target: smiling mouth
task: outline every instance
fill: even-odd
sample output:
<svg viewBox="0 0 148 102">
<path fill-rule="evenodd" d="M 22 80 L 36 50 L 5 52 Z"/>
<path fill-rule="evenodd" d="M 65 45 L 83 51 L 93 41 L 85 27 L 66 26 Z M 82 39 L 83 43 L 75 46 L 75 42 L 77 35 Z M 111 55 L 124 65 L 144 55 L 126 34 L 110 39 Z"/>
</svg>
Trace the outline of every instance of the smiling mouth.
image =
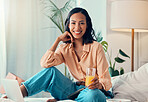
<svg viewBox="0 0 148 102">
<path fill-rule="evenodd" d="M 77 32 L 75 31 L 73 32 L 77 35 L 79 35 L 82 31 Z"/>
</svg>

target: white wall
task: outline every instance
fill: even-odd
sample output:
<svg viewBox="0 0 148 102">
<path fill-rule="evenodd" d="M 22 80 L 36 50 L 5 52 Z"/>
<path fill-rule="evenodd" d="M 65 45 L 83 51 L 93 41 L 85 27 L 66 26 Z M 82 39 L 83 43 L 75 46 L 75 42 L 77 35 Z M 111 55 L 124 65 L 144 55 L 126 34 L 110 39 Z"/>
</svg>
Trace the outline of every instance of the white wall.
<svg viewBox="0 0 148 102">
<path fill-rule="evenodd" d="M 138 51 L 139 61 L 138 62 L 139 66 L 144 65 L 142 64 L 148 63 L 148 46 L 147 48 L 148 40 L 148 33 L 139 33 L 138 36 Z"/>
</svg>

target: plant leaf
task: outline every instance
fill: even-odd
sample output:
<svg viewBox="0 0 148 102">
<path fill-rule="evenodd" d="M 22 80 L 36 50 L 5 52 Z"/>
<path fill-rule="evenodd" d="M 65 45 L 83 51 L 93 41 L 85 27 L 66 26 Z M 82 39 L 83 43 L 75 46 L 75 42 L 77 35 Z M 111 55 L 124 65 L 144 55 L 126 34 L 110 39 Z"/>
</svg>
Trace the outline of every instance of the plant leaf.
<svg viewBox="0 0 148 102">
<path fill-rule="evenodd" d="M 63 8 L 61 8 L 61 10 L 64 14 L 65 11 L 66 13 L 72 8 L 72 4 L 76 2 L 75 0 L 68 0 L 65 4 Z"/>
<path fill-rule="evenodd" d="M 114 67 L 112 65 L 112 59 L 111 61 L 112 53 L 112 49 L 110 52 L 110 55 L 108 51 L 106 52 L 110 66 L 110 67 Z"/>
<path fill-rule="evenodd" d="M 103 39 L 103 37 L 99 37 L 98 39 L 97 37 L 97 42 L 101 42 Z"/>
<path fill-rule="evenodd" d="M 111 77 L 113 76 L 114 69 L 112 67 L 108 67 L 110 68 L 108 69 Z"/>
<path fill-rule="evenodd" d="M 116 61 L 114 61 L 113 65 L 113 69 L 115 69 Z"/>
<path fill-rule="evenodd" d="M 119 63 L 122 63 L 126 61 L 118 57 L 115 57 L 115 61 Z"/>
<path fill-rule="evenodd" d="M 120 49 L 119 48 L 119 52 L 122 56 L 130 58 L 127 54 L 124 53 L 126 52 L 124 52 Z"/>
<path fill-rule="evenodd" d="M 46 11 L 46 16 L 57 26 L 62 33 L 64 32 L 64 28 L 62 14 L 60 10 L 56 5 L 53 1 L 52 3 L 52 0 L 48 0 L 48 1 L 50 4 L 51 5 L 46 5 L 45 4 L 46 8 L 50 8 L 45 10 L 48 10 Z M 50 12 L 49 16 L 47 13 Z"/>
<path fill-rule="evenodd" d="M 98 32 L 96 38 L 97 36 L 97 42 L 101 42 L 103 39 L 102 35 L 101 37 L 101 32 Z"/>
<path fill-rule="evenodd" d="M 101 43 L 105 52 L 107 52 L 108 48 L 108 43 L 106 41 L 102 41 Z"/>
<path fill-rule="evenodd" d="M 61 13 L 62 14 L 64 14 L 62 16 L 63 20 L 62 18 L 62 24 L 63 30 L 65 30 L 64 26 L 65 28 L 64 23 L 65 19 L 63 18 L 65 18 L 67 17 L 63 17 L 65 14 L 66 16 L 68 11 L 69 12 L 72 8 L 73 3 L 77 2 L 75 1 L 77 0 L 68 0 L 63 7 L 63 8 L 60 9 Z"/>
<path fill-rule="evenodd" d="M 112 77 L 113 76 L 118 76 L 119 75 L 119 71 L 118 70 L 114 70 Z"/>
<path fill-rule="evenodd" d="M 120 75 L 124 74 L 124 70 L 121 66 L 120 71 Z"/>
<path fill-rule="evenodd" d="M 61 25 L 57 23 L 59 22 L 57 22 L 52 18 L 48 16 L 53 23 L 57 26 L 62 33 L 63 33 L 62 27 L 60 26 Z"/>
</svg>

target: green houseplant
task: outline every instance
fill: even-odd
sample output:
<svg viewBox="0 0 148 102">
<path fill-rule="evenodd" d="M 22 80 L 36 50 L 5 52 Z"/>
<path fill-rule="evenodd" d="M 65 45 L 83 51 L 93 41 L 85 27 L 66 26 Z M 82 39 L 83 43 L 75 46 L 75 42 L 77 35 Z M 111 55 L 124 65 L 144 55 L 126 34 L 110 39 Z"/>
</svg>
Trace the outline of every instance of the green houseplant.
<svg viewBox="0 0 148 102">
<path fill-rule="evenodd" d="M 108 56 L 109 56 L 109 65 L 111 66 L 109 67 L 109 71 L 112 78 L 113 76 L 121 75 L 124 74 L 124 69 L 121 66 L 120 71 L 117 70 L 115 68 L 116 63 L 122 63 L 126 61 L 123 58 L 119 57 L 119 55 L 123 57 L 131 58 L 124 52 L 120 48 L 117 54 L 117 56 L 114 59 L 113 65 L 111 61 L 111 56 L 109 56 L 109 53 Z M 108 52 L 107 53 L 108 53 Z"/>
<path fill-rule="evenodd" d="M 107 57 L 109 64 L 109 69 L 110 75 L 111 77 L 120 75 L 124 74 L 124 70 L 121 66 L 120 71 L 115 68 L 116 67 L 116 63 L 122 63 L 126 61 L 122 58 L 120 57 L 119 56 L 119 55 L 123 57 L 131 58 L 127 55 L 127 54 L 120 49 L 119 48 L 119 53 L 118 51 L 116 58 L 115 56 L 114 61 L 112 65 L 111 56 L 112 58 L 111 54 L 108 53 L 108 43 L 106 41 L 102 41 L 103 39 L 102 35 L 101 37 L 101 33 L 100 31 L 97 35 L 97 42 L 100 42 L 102 45 Z"/>
<path fill-rule="evenodd" d="M 67 13 L 71 10 L 74 5 L 75 7 L 76 1 L 74 0 L 68 0 L 63 7 L 59 8 L 52 0 L 40 0 L 42 3 L 44 7 L 43 8 L 43 12 L 46 16 L 47 17 L 54 23 L 56 27 L 60 30 L 61 34 L 63 34 L 65 30 L 64 22 L 66 18 L 65 19 L 65 15 L 67 15 Z M 65 76 L 67 76 L 70 80 L 71 78 L 70 73 L 67 73 L 67 69 L 65 65 Z"/>
</svg>

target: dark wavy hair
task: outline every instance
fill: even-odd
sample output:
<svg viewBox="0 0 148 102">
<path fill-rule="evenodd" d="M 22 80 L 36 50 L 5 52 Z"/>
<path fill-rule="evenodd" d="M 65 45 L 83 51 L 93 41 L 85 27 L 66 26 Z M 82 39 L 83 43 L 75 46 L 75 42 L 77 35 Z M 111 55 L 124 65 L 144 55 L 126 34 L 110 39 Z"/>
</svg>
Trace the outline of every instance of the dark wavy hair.
<svg viewBox="0 0 148 102">
<path fill-rule="evenodd" d="M 70 20 L 70 18 L 73 14 L 78 13 L 82 13 L 86 18 L 86 22 L 87 26 L 85 34 L 83 36 L 83 44 L 86 43 L 84 44 L 91 43 L 94 41 L 96 41 L 97 37 L 96 39 L 95 33 L 92 27 L 92 24 L 91 19 L 88 13 L 85 9 L 77 7 L 75 8 L 73 8 L 69 13 L 66 19 L 65 24 L 65 31 L 71 32 L 70 31 L 69 26 Z M 71 43 L 71 41 L 67 41 L 64 43 Z"/>
</svg>

